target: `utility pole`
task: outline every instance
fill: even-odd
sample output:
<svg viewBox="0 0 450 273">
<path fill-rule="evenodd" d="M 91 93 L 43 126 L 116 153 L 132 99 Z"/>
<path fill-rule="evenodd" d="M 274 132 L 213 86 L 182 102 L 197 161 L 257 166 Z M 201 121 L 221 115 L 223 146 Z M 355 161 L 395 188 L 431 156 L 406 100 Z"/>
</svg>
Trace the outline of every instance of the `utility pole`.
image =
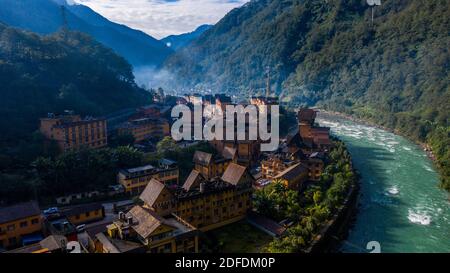
<svg viewBox="0 0 450 273">
<path fill-rule="evenodd" d="M 266 69 L 266 73 L 267 77 L 266 82 L 266 99 L 270 97 L 271 89 L 271 73 L 270 75 L 271 71 L 270 66 L 267 66 Z"/>
<path fill-rule="evenodd" d="M 381 0 L 367 0 L 367 4 L 371 7 L 371 26 L 373 29 L 374 25 L 374 11 L 376 6 L 381 6 Z"/>
</svg>

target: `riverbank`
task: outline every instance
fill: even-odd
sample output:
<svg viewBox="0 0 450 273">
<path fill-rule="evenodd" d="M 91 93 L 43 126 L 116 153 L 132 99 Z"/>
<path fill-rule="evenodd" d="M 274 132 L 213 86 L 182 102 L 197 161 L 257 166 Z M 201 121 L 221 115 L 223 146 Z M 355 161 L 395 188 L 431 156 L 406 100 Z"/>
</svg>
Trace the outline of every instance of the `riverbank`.
<svg viewBox="0 0 450 273">
<path fill-rule="evenodd" d="M 335 117 L 331 120 L 322 118 L 319 121 L 322 126 L 330 127 L 333 134 L 346 143 L 347 149 L 351 154 L 355 169 L 360 173 L 361 177 L 358 216 L 350 227 L 348 237 L 338 250 L 344 252 L 366 252 L 367 243 L 373 241 L 380 242 L 382 253 L 405 253 L 449 252 L 450 244 L 448 240 L 448 231 L 450 227 L 450 208 L 447 197 L 447 192 L 438 187 L 439 177 L 431 161 L 420 147 L 404 138 L 387 131 L 355 122 L 344 118 Z"/>
<path fill-rule="evenodd" d="M 349 233 L 350 226 L 354 223 L 358 213 L 360 186 L 358 181 L 350 190 L 343 205 L 334 216 L 322 230 L 305 253 L 334 253 L 339 252 L 339 247 L 346 239 Z"/>
<path fill-rule="evenodd" d="M 437 160 L 430 145 L 410 138 L 399 131 L 391 128 L 379 125 L 372 121 L 367 120 L 355 117 L 344 113 L 324 110 L 319 108 L 316 109 L 319 110 L 319 117 L 327 118 L 340 117 L 358 123 L 368 126 L 374 127 L 403 137 L 413 142 L 421 148 L 434 163 L 437 168 Z"/>
</svg>

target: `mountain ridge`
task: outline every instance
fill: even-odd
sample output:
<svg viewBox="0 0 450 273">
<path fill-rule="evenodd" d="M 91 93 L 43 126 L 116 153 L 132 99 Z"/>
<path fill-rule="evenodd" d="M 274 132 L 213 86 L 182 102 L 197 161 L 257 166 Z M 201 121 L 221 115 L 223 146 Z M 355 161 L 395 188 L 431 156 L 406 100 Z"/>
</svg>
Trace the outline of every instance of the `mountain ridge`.
<svg viewBox="0 0 450 273">
<path fill-rule="evenodd" d="M 189 44 L 191 42 L 199 37 L 205 32 L 210 29 L 213 25 L 205 24 L 196 28 L 194 31 L 177 35 L 171 35 L 159 40 L 165 43 L 167 45 L 171 45 L 167 47 L 169 47 L 176 51 L 183 48 Z"/>
<path fill-rule="evenodd" d="M 49 112 L 61 113 L 67 109 L 71 109 L 82 115 L 100 116 L 126 108 L 140 106 L 151 101 L 151 95 L 135 84 L 131 66 L 126 60 L 84 33 L 63 31 L 45 36 L 0 24 L 0 83 L 2 100 L 0 100 L 0 125 L 9 129 L 0 136 L 0 147 L 6 143 L 13 142 L 21 138 L 26 139 L 37 128 L 38 120 Z"/>
<path fill-rule="evenodd" d="M 171 73 L 171 84 L 176 88 L 193 88 L 240 95 L 245 98 L 263 93 L 266 67 L 270 67 L 273 89 L 283 102 L 294 107 L 303 105 L 318 106 L 324 109 L 341 112 L 375 122 L 380 125 L 396 130 L 414 140 L 430 143 L 436 155 L 443 179 L 444 187 L 450 190 L 450 144 L 448 119 L 450 104 L 441 102 L 450 100 L 450 37 L 447 32 L 450 27 L 450 2 L 442 0 L 432 1 L 385 0 L 381 6 L 374 9 L 374 22 L 371 21 L 371 9 L 364 1 L 354 0 L 305 1 L 297 0 L 278 1 L 274 0 L 253 0 L 242 7 L 232 11 L 207 32 L 185 48 L 171 55 L 163 67 Z"/>
<path fill-rule="evenodd" d="M 23 0 L 19 1 L 11 0 L 0 0 L 0 5 L 2 8 L 0 11 L 0 19 L 9 25 L 41 34 L 49 34 L 57 31 L 64 25 L 63 12 L 70 29 L 87 33 L 125 58 L 132 64 L 136 66 L 144 65 L 149 66 L 158 66 L 173 52 L 161 42 L 154 38 L 140 31 L 110 21 L 86 6 L 77 4 L 71 5 L 68 4 L 62 5 L 63 1 L 47 0 Z M 64 6 L 64 11 L 60 8 Z"/>
</svg>

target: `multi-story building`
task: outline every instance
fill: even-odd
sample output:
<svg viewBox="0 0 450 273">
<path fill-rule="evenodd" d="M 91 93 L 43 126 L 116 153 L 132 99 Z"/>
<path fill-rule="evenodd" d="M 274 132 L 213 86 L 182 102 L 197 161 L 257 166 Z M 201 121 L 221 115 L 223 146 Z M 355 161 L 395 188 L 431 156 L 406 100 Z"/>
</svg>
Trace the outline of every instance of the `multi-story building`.
<svg viewBox="0 0 450 273">
<path fill-rule="evenodd" d="M 204 180 L 198 177 L 199 173 L 195 174 L 191 174 L 181 190 L 174 191 L 169 189 L 162 183 L 156 179 L 152 179 L 140 197 L 144 202 L 146 207 L 151 209 L 159 215 L 163 216 L 172 215 L 176 215 L 196 228 L 202 231 L 206 231 L 220 227 L 243 219 L 252 206 L 251 200 L 253 177 L 248 173 L 247 168 L 231 162 L 222 177 L 208 180 Z"/>
<path fill-rule="evenodd" d="M 256 140 L 255 141 L 251 140 L 214 140 L 209 142 L 219 153 L 223 153 L 225 149 L 235 149 L 237 154 L 237 162 L 242 165 L 249 166 L 256 162 L 259 159 L 261 146 L 260 142 Z"/>
<path fill-rule="evenodd" d="M 97 252 L 108 253 L 141 252 L 143 251 L 151 253 L 198 253 L 198 230 L 191 225 L 175 215 L 170 215 L 163 217 L 159 215 L 151 209 L 141 206 L 135 206 L 127 213 L 120 213 L 119 218 L 111 224 L 107 226 L 107 234 L 100 233 L 95 236 L 97 237 L 96 248 Z"/>
<path fill-rule="evenodd" d="M 61 151 L 74 150 L 82 148 L 80 147 L 99 148 L 107 146 L 107 124 L 105 119 L 97 119 L 89 117 L 82 119 L 79 115 L 75 115 L 71 112 L 67 112 L 65 115 L 57 116 L 53 114 L 48 114 L 48 117 L 40 119 L 40 132 L 48 139 L 56 142 Z"/>
<path fill-rule="evenodd" d="M 153 179 L 157 179 L 169 187 L 177 187 L 179 182 L 179 170 L 177 164 L 171 161 L 172 163 L 168 165 L 161 165 L 157 167 L 150 165 L 135 168 L 120 170 L 117 176 L 118 183 L 124 186 L 125 192 L 132 195 L 136 195 L 142 192 L 150 181 Z"/>
<path fill-rule="evenodd" d="M 193 158 L 193 161 L 195 165 L 194 169 L 201 173 L 207 180 L 214 177 L 221 176 L 225 171 L 228 166 L 231 162 L 237 162 L 237 152 L 235 148 L 225 147 L 223 151 L 221 156 L 214 156 L 213 154 L 207 153 L 200 151 L 196 151 Z"/>
<path fill-rule="evenodd" d="M 0 208 L 0 249 L 7 249 L 23 245 L 26 237 L 36 234 L 42 234 L 43 224 L 42 226 L 43 221 L 40 209 L 36 202 L 28 202 Z"/>
<path fill-rule="evenodd" d="M 80 205 L 71 207 L 63 209 L 61 209 L 61 212 L 73 225 L 77 225 L 89 223 L 102 220 L 105 216 L 105 211 L 103 205 L 99 203 L 92 203 L 94 204 Z"/>
<path fill-rule="evenodd" d="M 330 128 L 326 127 L 315 126 L 315 120 L 317 116 L 317 110 L 304 108 L 299 110 L 298 115 L 299 129 L 299 133 L 302 140 L 305 144 L 312 146 L 317 149 L 321 150 L 325 150 L 331 148 L 330 133 Z"/>
<path fill-rule="evenodd" d="M 133 136 L 136 142 L 140 142 L 152 138 L 162 138 L 170 134 L 170 126 L 166 119 L 159 118 L 141 118 L 143 119 L 138 119 L 127 122 L 121 125 L 117 129 L 118 135 L 126 135 L 128 134 Z"/>
<path fill-rule="evenodd" d="M 280 182 L 286 186 L 288 188 L 294 190 L 301 190 L 303 187 L 304 183 L 308 180 L 309 176 L 309 169 L 305 167 L 302 163 L 298 163 L 286 169 L 282 172 L 275 176 L 274 179 Z"/>
</svg>

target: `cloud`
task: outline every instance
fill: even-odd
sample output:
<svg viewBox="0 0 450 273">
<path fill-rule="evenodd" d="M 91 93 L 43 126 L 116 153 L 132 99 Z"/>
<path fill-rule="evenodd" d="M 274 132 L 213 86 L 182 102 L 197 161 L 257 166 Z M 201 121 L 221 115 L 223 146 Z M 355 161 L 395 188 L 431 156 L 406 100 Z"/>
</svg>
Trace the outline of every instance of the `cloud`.
<svg viewBox="0 0 450 273">
<path fill-rule="evenodd" d="M 158 39 L 174 34 L 179 34 L 189 32 L 203 24 L 214 24 L 220 20 L 224 15 L 232 9 L 245 4 L 249 0 L 72 0 L 78 3 L 88 6 L 105 17 L 112 21 L 123 24 L 133 28 L 141 30 Z"/>
</svg>

